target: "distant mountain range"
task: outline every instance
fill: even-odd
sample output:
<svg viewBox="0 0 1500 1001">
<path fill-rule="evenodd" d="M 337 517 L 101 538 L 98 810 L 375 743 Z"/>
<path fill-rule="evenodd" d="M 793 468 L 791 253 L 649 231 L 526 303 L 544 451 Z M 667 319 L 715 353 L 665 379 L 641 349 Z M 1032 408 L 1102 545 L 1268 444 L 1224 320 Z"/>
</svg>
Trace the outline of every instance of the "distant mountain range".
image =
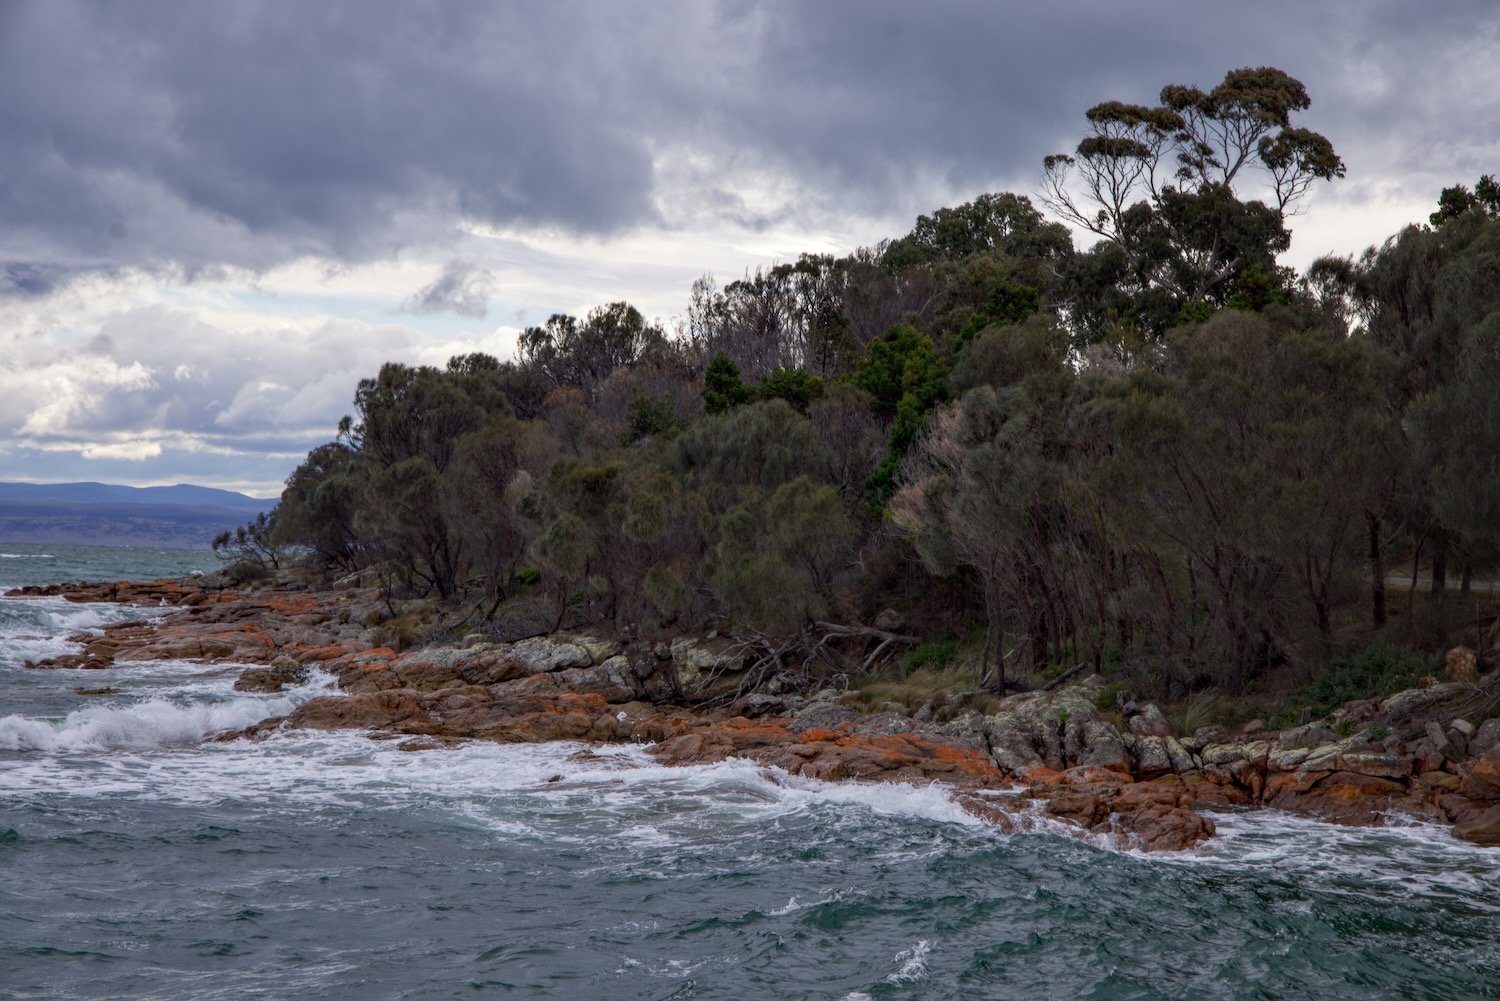
<svg viewBox="0 0 1500 1001">
<path fill-rule="evenodd" d="M 276 499 L 259 499 L 235 492 L 187 484 L 143 488 L 89 482 L 50 484 L 0 482 L 0 541 L 102 545 L 154 545 L 188 548 L 207 548 L 216 534 L 242 524 L 275 507 Z"/>
</svg>

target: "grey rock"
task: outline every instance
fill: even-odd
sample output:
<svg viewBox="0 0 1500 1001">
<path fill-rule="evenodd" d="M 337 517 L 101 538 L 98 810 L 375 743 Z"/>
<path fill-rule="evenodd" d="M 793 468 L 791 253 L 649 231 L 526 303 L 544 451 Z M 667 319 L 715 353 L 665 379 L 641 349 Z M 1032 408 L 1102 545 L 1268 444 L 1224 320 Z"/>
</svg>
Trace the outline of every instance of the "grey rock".
<svg viewBox="0 0 1500 1001">
<path fill-rule="evenodd" d="M 1115 727 L 1098 720 L 1090 720 L 1085 722 L 1081 728 L 1084 746 L 1075 758 L 1074 764 L 1123 772 L 1131 771 L 1131 756 L 1123 738 Z"/>
<path fill-rule="evenodd" d="M 1163 739 L 1168 759 L 1173 772 L 1180 774 L 1185 774 L 1194 770 L 1197 766 L 1189 753 L 1176 738 L 1168 736 Z"/>
<path fill-rule="evenodd" d="M 1442 756 L 1452 761 L 1459 761 L 1465 756 L 1466 746 L 1462 746 L 1453 739 L 1454 733 L 1434 721 L 1429 721 L 1425 726 L 1426 738 Z"/>
<path fill-rule="evenodd" d="M 586 647 L 564 639 L 548 637 L 535 637 L 519 641 L 511 645 L 508 652 L 511 657 L 524 665 L 533 673 L 552 672 L 561 670 L 591 667 L 595 663 L 593 655 Z"/>
<path fill-rule="evenodd" d="M 1336 732 L 1322 722 L 1312 722 L 1284 732 L 1281 735 L 1278 742 L 1283 749 L 1308 748 L 1339 742 L 1339 738 Z"/>
<path fill-rule="evenodd" d="M 556 679 L 569 691 L 601 695 L 609 704 L 637 701 L 645 690 L 624 656 L 615 656 L 598 665 L 563 669 L 555 672 Z"/>
<path fill-rule="evenodd" d="M 1145 779 L 1154 778 L 1171 773 L 1174 769 L 1167 745 L 1167 738 L 1154 735 L 1135 736 L 1134 745 L 1134 754 L 1136 762 L 1136 774 L 1138 778 Z"/>
<path fill-rule="evenodd" d="M 1126 722 L 1131 733 L 1141 736 L 1170 737 L 1172 733 L 1172 729 L 1159 707 L 1154 704 L 1147 704 Z"/>
<path fill-rule="evenodd" d="M 745 662 L 744 656 L 716 652 L 698 645 L 697 641 L 689 637 L 678 637 L 671 642 L 671 658 L 684 692 L 691 693 L 699 690 L 708 680 L 743 670 Z"/>
<path fill-rule="evenodd" d="M 1486 720 L 1481 723 L 1473 737 L 1469 742 L 1469 751 L 1476 756 L 1481 756 L 1495 747 L 1500 746 L 1500 718 Z"/>
<path fill-rule="evenodd" d="M 834 701 L 814 700 L 796 712 L 789 723 L 789 730 L 799 733 L 814 729 L 832 729 L 854 720 L 860 716 L 858 712 Z"/>
</svg>

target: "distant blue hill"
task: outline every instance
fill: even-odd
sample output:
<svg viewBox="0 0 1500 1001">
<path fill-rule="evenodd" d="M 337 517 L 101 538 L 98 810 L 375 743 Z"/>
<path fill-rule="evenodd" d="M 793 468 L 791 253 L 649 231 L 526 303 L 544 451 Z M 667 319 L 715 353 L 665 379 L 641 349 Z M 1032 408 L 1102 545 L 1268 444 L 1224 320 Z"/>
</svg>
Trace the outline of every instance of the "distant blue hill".
<svg viewBox="0 0 1500 1001">
<path fill-rule="evenodd" d="M 167 486 L 139 487 L 91 482 L 44 484 L 0 482 L 0 500 L 53 501 L 76 503 L 142 504 L 222 507 L 248 511 L 252 514 L 269 509 L 276 504 L 276 499 L 258 499 L 236 492 L 187 484 Z"/>
<path fill-rule="evenodd" d="M 260 499 L 230 491 L 187 484 L 141 488 L 90 482 L 53 484 L 0 482 L 0 541 L 110 545 L 162 545 L 192 548 L 208 546 L 215 535 L 244 523 L 275 506 L 276 499 Z"/>
</svg>

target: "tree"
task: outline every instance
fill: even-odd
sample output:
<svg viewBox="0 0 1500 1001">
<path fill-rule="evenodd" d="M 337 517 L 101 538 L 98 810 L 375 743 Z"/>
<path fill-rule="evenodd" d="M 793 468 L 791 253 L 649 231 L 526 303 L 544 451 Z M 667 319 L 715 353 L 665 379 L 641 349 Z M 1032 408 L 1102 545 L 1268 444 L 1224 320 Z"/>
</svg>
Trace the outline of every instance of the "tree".
<svg viewBox="0 0 1500 1001">
<path fill-rule="evenodd" d="M 223 559 L 251 568 L 260 575 L 266 575 L 280 567 L 281 549 L 277 536 L 277 513 L 259 512 L 248 524 L 220 533 L 211 541 L 212 550 Z"/>
<path fill-rule="evenodd" d="M 1006 640 L 1019 632 L 1032 639 L 1040 581 L 1032 571 L 1041 567 L 1050 544 L 1049 523 L 1058 509 L 1054 503 L 1057 480 L 1039 442 L 1037 417 L 1023 389 L 982 386 L 939 411 L 912 455 L 906 482 L 890 503 L 893 521 L 911 540 L 930 571 L 943 576 L 965 568 L 978 578 L 987 623 L 981 684 L 1003 692 L 1007 685 Z"/>
<path fill-rule="evenodd" d="M 1033 261 L 1061 261 L 1072 254 L 1072 241 L 1065 227 L 1045 219 L 1026 197 L 1009 193 L 989 193 L 956 208 L 942 208 L 930 215 L 920 215 L 911 233 L 886 245 L 881 259 L 886 267 L 897 271 L 939 261 L 959 261 L 972 256 L 996 253 L 1008 257 Z"/>
<path fill-rule="evenodd" d="M 628 303 L 616 302 L 594 308 L 582 322 L 567 314 L 555 314 L 543 325 L 526 328 L 518 339 L 517 354 L 522 366 L 539 374 L 551 387 L 574 386 L 580 390 L 590 405 L 596 402 L 601 385 L 616 369 L 630 367 L 667 350 L 665 334 L 658 325 L 647 323 L 641 313 Z"/>
<path fill-rule="evenodd" d="M 1436 228 L 1411 225 L 1381 246 L 1367 250 L 1349 278 L 1365 335 L 1394 361 L 1389 390 L 1391 405 L 1406 433 L 1418 426 L 1405 418 L 1424 397 L 1444 397 L 1456 382 L 1467 333 L 1500 307 L 1500 221 L 1475 210 L 1452 217 Z M 1415 540 L 1415 564 L 1425 551 L 1430 552 L 1432 589 L 1435 594 L 1445 589 L 1448 553 L 1454 530 L 1435 514 L 1431 462 L 1410 449 L 1417 444 L 1408 436 L 1410 474 L 1400 515 Z M 1429 403 L 1428 420 L 1446 411 L 1436 403 Z"/>
<path fill-rule="evenodd" d="M 458 440 L 442 498 L 444 512 L 467 556 L 470 566 L 482 576 L 484 592 L 490 601 L 489 618 L 515 587 L 517 567 L 535 533 L 532 524 L 515 509 L 551 464 L 558 446 L 540 425 L 507 418 L 500 418 Z"/>
<path fill-rule="evenodd" d="M 1238 275 L 1254 265 L 1274 272 L 1276 255 L 1290 245 L 1284 217 L 1315 181 L 1344 176 L 1345 166 L 1326 137 L 1292 124 L 1292 113 L 1306 110 L 1311 103 L 1303 85 L 1279 69 L 1234 69 L 1211 91 L 1180 85 L 1164 86 L 1155 107 L 1108 100 L 1087 110 L 1088 131 L 1073 153 L 1048 156 L 1044 161 L 1043 202 L 1063 219 L 1088 230 L 1122 252 L 1119 277 L 1135 295 L 1164 294 L 1179 312 L 1223 304 Z M 1242 200 L 1248 169 L 1261 175 L 1267 200 Z M 1170 325 L 1159 308 L 1143 311 L 1157 334 Z"/>
<path fill-rule="evenodd" d="M 347 570 L 356 569 L 358 548 L 355 525 L 360 477 L 360 459 L 358 454 L 340 442 L 332 442 L 313 449 L 288 478 L 276 510 L 275 540 L 281 544 L 307 548 L 326 567 Z"/>
<path fill-rule="evenodd" d="M 831 462 L 811 423 L 783 400 L 775 399 L 750 404 L 725 413 L 707 416 L 674 439 L 670 462 L 689 487 L 732 497 L 742 488 L 755 487 L 768 492 L 803 474 L 821 478 Z"/>
<path fill-rule="evenodd" d="M 801 369 L 780 367 L 769 372 L 755 390 L 756 397 L 763 400 L 782 399 L 800 413 L 806 414 L 811 403 L 823 397 L 825 389 L 823 380 Z"/>
<path fill-rule="evenodd" d="M 836 490 L 803 475 L 780 486 L 769 497 L 760 492 L 726 512 L 718 522 L 718 540 L 712 554 L 711 584 L 721 607 L 734 623 L 773 636 L 794 636 L 816 618 L 826 614 L 836 571 L 849 560 L 854 531 Z"/>
<path fill-rule="evenodd" d="M 456 372 L 445 373 L 431 367 L 412 367 L 397 363 L 386 363 L 375 378 L 360 380 L 354 400 L 359 419 L 357 425 L 346 417 L 344 425 L 351 446 L 369 461 L 388 467 L 412 458 L 423 458 L 439 473 L 445 470 L 452 456 L 453 445 L 459 436 L 482 426 L 489 415 L 483 405 L 469 396 L 470 373 Z M 504 406 L 503 394 L 482 394 L 498 413 Z"/>
<path fill-rule="evenodd" d="M 826 255 L 801 255 L 795 263 L 759 269 L 719 290 L 707 274 L 694 283 L 688 311 L 688 334 L 700 358 L 724 353 L 748 379 L 759 380 L 778 367 L 800 368 L 827 380 L 842 371 L 859 350 L 844 303 L 849 280 L 848 261 Z"/>
<path fill-rule="evenodd" d="M 1439 198 L 1439 209 L 1428 217 L 1435 227 L 1475 210 L 1491 218 L 1500 218 L 1500 185 L 1492 175 L 1483 175 L 1472 190 L 1461 184 L 1443 189 Z"/>
<path fill-rule="evenodd" d="M 908 325 L 897 325 L 880 339 L 870 344 L 864 362 L 854 377 L 854 384 L 873 396 L 872 409 L 877 415 L 890 420 L 887 455 L 866 480 L 869 507 L 878 512 L 894 492 L 901 460 L 920 432 L 927 416 L 939 404 L 948 398 L 947 369 L 931 338 Z"/>
<path fill-rule="evenodd" d="M 705 412 L 709 414 L 721 413 L 747 402 L 752 398 L 753 391 L 741 381 L 739 369 L 725 352 L 719 351 L 714 354 L 705 372 L 703 396 Z"/>
</svg>

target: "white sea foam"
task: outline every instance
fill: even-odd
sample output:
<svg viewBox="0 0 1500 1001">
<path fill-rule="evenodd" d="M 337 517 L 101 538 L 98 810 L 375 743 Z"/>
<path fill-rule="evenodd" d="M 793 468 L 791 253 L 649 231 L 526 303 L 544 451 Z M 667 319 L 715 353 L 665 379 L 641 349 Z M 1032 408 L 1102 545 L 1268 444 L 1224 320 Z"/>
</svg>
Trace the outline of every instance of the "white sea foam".
<svg viewBox="0 0 1500 1001">
<path fill-rule="evenodd" d="M 98 631 L 106 625 L 130 619 L 154 619 L 170 609 L 146 608 L 110 603 L 74 603 L 60 597 L 22 598 L 0 598 L 0 644 L 6 643 L 11 637 L 50 634 L 59 640 L 69 634 Z"/>
<path fill-rule="evenodd" d="M 926 958 L 931 950 L 929 941 L 924 939 L 917 942 L 912 948 L 899 952 L 894 959 L 902 965 L 897 971 L 890 974 L 885 978 L 886 983 L 898 984 L 909 983 L 923 979 L 927 976 Z"/>
<path fill-rule="evenodd" d="M 1500 859 L 1494 851 L 1456 839 L 1447 826 L 1401 817 L 1382 827 L 1346 827 L 1280 811 L 1257 810 L 1214 815 L 1219 836 L 1188 852 L 1151 857 L 1154 862 L 1167 865 L 1210 866 L 1259 870 L 1278 878 L 1293 878 L 1308 885 L 1336 889 L 1353 875 L 1363 887 L 1379 886 L 1408 897 L 1493 899 L 1493 887 L 1500 884 Z"/>
<path fill-rule="evenodd" d="M 687 768 L 660 766 L 641 747 L 628 745 L 591 749 L 578 744 L 499 745 L 476 741 L 447 749 L 414 753 L 399 750 L 400 741 L 376 741 L 354 732 L 286 731 L 263 740 L 195 744 L 205 736 L 289 711 L 304 695 L 183 700 L 184 691 L 223 689 L 227 678 L 173 689 L 174 698 L 85 708 L 58 722 L 8 718 L 0 721 L 0 748 L 35 749 L 57 753 L 79 750 L 164 748 L 149 754 L 102 754 L 70 759 L 66 770 L 47 766 L 41 755 L 7 762 L 7 786 L 17 792 L 88 796 L 100 791 L 200 804 L 232 801 L 342 810 L 352 807 L 436 810 L 461 825 L 488 829 L 501 838 L 545 837 L 586 847 L 601 841 L 660 849 L 699 838 L 704 827 L 735 827 L 823 814 L 834 825 L 861 815 L 921 818 L 955 829 L 976 830 L 981 826 L 938 786 L 817 782 L 737 759 Z M 563 813 L 574 820 L 559 832 L 554 818 Z M 606 868 L 618 860 L 611 854 L 600 859 Z M 912 852 L 911 844 L 882 850 Z M 920 841 L 923 853 L 940 848 Z"/>
<path fill-rule="evenodd" d="M 276 697 L 246 696 L 206 700 L 201 695 L 221 693 L 227 686 L 227 680 L 186 686 L 172 693 L 131 702 L 109 701 L 86 706 L 56 721 L 12 715 L 0 718 L 0 750 L 42 752 L 51 754 L 119 750 L 135 750 L 197 743 L 216 733 L 242 728 L 272 716 L 288 713 L 301 701 L 330 687 L 333 679 L 322 674 L 307 685 Z"/>
</svg>

